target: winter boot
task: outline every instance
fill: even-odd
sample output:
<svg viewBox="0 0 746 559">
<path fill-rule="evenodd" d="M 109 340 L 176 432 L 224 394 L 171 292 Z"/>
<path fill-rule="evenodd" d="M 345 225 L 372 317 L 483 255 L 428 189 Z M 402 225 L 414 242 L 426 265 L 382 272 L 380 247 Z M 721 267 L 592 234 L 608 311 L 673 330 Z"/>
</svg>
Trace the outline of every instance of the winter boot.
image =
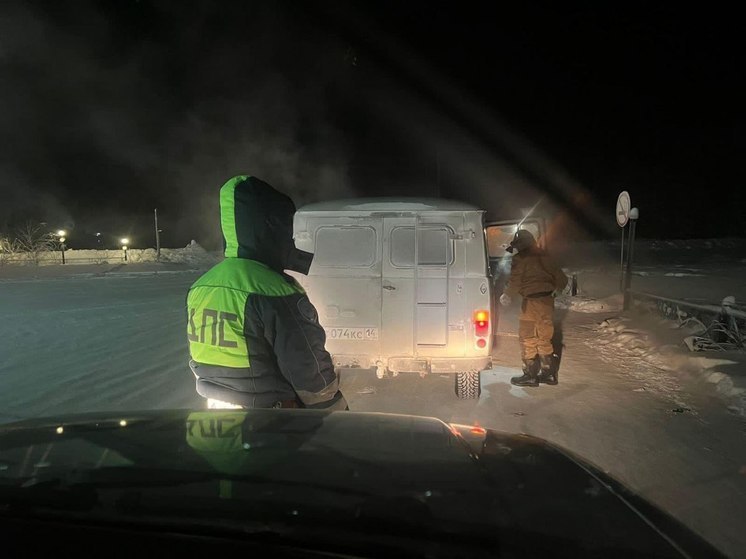
<svg viewBox="0 0 746 559">
<path fill-rule="evenodd" d="M 539 386 L 539 382 L 537 376 L 538 363 L 536 358 L 523 360 L 523 375 L 519 377 L 512 377 L 510 383 L 517 386 L 524 386 L 535 387 Z"/>
<path fill-rule="evenodd" d="M 538 382 L 549 385 L 558 385 L 558 377 L 557 372 L 555 369 L 555 355 L 551 354 L 546 355 L 540 355 L 540 361 L 541 369 L 538 375 Z"/>
</svg>

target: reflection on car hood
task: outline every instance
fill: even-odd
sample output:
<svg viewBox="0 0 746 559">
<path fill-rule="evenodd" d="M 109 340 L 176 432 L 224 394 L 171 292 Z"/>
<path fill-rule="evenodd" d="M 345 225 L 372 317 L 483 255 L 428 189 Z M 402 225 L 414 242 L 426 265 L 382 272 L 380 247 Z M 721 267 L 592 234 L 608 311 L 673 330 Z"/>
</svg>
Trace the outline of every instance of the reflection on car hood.
<svg viewBox="0 0 746 559">
<path fill-rule="evenodd" d="M 398 526 L 408 537 L 433 542 L 460 537 L 482 550 L 514 550 L 522 555 L 555 550 L 560 544 L 575 556 L 626 553 L 673 557 L 715 555 L 715 550 L 683 526 L 580 459 L 542 439 L 444 423 L 432 418 L 387 414 L 301 410 L 180 410 L 109 415 L 92 414 L 33 420 L 0 426 L 0 505 L 9 514 L 16 510 L 52 510 L 101 518 L 166 519 L 207 525 L 218 520 L 223 528 L 234 524 L 245 532 L 250 522 L 291 524 L 299 538 L 307 527 L 320 539 L 321 526 L 343 533 L 395 534 Z"/>
</svg>

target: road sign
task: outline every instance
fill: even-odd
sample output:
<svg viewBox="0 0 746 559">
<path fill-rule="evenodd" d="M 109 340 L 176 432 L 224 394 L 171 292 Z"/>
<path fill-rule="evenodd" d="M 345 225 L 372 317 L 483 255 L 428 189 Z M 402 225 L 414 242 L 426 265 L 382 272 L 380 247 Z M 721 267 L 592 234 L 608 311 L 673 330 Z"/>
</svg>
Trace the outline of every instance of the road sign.
<svg viewBox="0 0 746 559">
<path fill-rule="evenodd" d="M 616 206 L 616 218 L 617 222 L 620 227 L 625 227 L 629 219 L 629 214 L 631 207 L 631 202 L 630 197 L 627 191 L 623 191 L 619 194 Z"/>
</svg>

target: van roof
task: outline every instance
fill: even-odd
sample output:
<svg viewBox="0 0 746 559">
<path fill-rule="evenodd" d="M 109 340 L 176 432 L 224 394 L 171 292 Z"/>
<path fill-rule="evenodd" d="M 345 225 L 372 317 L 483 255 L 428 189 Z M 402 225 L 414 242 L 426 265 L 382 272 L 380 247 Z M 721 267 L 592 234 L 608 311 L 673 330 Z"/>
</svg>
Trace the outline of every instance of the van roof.
<svg viewBox="0 0 746 559">
<path fill-rule="evenodd" d="M 326 201 L 308 204 L 298 209 L 298 212 L 377 212 L 406 211 L 413 212 L 432 211 L 481 211 L 477 207 L 463 202 L 436 198 L 402 197 L 369 197 Z"/>
</svg>

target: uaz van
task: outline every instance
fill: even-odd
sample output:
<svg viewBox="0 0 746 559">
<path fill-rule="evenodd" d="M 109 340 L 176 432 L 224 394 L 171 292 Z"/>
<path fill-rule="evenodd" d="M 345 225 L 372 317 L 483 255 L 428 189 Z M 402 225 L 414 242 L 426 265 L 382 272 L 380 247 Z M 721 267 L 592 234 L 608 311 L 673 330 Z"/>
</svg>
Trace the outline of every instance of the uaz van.
<svg viewBox="0 0 746 559">
<path fill-rule="evenodd" d="M 492 328 L 492 292 L 484 225 L 484 211 L 465 203 L 435 199 L 400 199 L 377 198 L 325 202 L 308 205 L 297 211 L 294 221 L 295 244 L 298 248 L 315 253 L 309 276 L 297 276 L 319 312 L 319 319 L 327 334 L 327 346 L 338 368 L 375 368 L 380 379 L 388 372 L 454 373 L 456 394 L 461 398 L 479 397 L 479 371 L 491 368 Z"/>
</svg>

